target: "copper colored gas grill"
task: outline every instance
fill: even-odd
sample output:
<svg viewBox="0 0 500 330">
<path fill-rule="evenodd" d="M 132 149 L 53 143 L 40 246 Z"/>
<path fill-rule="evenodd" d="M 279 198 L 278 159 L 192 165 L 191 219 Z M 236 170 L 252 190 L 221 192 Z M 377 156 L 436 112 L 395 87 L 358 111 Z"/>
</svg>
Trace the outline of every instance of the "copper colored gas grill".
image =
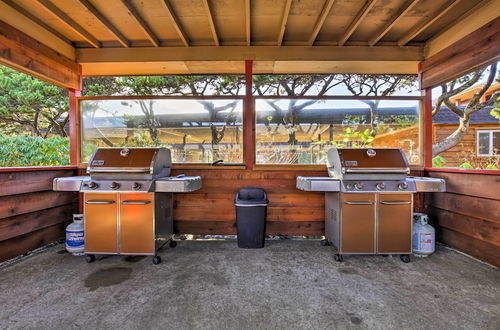
<svg viewBox="0 0 500 330">
<path fill-rule="evenodd" d="M 400 254 L 402 262 L 409 262 L 412 251 L 413 197 L 414 192 L 445 192 L 445 182 L 441 179 L 408 176 L 410 170 L 406 157 L 401 149 L 347 149 L 333 148 L 328 151 L 328 160 L 327 164 L 329 177 L 297 177 L 297 188 L 306 191 L 325 191 L 325 245 L 333 244 L 338 251 L 334 259 L 342 262 L 344 254 Z"/>
<path fill-rule="evenodd" d="M 95 254 L 136 255 L 154 255 L 153 263 L 157 264 L 162 261 L 156 252 L 167 243 L 174 248 L 176 243 L 173 239 L 173 192 L 190 192 L 201 188 L 201 178 L 197 176 L 169 177 L 171 169 L 171 157 L 170 150 L 165 148 L 98 148 L 90 159 L 87 171 L 91 176 L 66 177 L 53 179 L 53 191 L 78 191 L 84 193 L 84 210 L 85 252 L 87 262 L 95 261 Z"/>
</svg>

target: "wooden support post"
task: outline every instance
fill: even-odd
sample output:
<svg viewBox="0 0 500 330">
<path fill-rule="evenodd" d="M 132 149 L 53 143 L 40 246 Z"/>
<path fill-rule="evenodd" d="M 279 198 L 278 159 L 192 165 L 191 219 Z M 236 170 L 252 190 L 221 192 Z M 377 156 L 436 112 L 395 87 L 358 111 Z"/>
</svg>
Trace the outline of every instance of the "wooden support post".
<svg viewBox="0 0 500 330">
<path fill-rule="evenodd" d="M 243 116 L 244 140 L 244 161 L 247 169 L 253 169 L 255 158 L 255 101 L 252 94 L 253 92 L 253 60 L 245 60 L 245 82 L 246 92 L 244 101 Z"/>
<path fill-rule="evenodd" d="M 78 165 L 80 152 L 79 141 L 79 113 L 77 101 L 77 97 L 81 95 L 82 85 L 82 69 L 80 64 L 79 85 L 79 89 L 69 89 L 69 126 L 70 148 L 70 165 Z"/>
<path fill-rule="evenodd" d="M 424 96 L 424 156 L 425 154 L 424 163 L 424 168 L 432 168 L 432 147 L 433 141 L 432 118 L 432 88 L 427 88 L 423 90 Z"/>
</svg>

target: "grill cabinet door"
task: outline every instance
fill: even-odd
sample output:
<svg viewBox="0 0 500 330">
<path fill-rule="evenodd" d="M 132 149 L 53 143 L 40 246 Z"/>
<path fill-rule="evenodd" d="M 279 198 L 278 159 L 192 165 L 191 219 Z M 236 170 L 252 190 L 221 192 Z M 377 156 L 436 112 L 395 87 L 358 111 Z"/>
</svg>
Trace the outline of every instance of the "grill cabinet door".
<svg viewBox="0 0 500 330">
<path fill-rule="evenodd" d="M 127 254 L 154 254 L 154 206 L 154 193 L 121 193 L 120 210 L 120 253 Z"/>
<path fill-rule="evenodd" d="M 412 227 L 412 194 L 380 194 L 379 205 L 378 234 L 378 253 L 411 253 Z"/>
<path fill-rule="evenodd" d="M 342 203 L 341 244 L 341 253 L 375 253 L 375 194 L 342 194 L 341 203 Z"/>
<path fill-rule="evenodd" d="M 99 253 L 114 254 L 118 253 L 117 228 L 118 223 L 117 220 L 117 194 L 113 193 L 84 193 L 84 211 L 85 217 L 84 221 L 85 237 L 85 253 Z"/>
</svg>

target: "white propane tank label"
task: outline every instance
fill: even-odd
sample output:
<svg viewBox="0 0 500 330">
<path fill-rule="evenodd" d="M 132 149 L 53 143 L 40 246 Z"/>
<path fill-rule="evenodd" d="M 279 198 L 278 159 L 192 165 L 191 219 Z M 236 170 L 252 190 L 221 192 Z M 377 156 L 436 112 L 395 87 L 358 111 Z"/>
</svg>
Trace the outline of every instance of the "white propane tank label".
<svg viewBox="0 0 500 330">
<path fill-rule="evenodd" d="M 71 253 L 75 255 L 83 255 L 84 251 L 84 232 L 83 219 L 83 215 L 79 214 L 78 215 L 74 215 L 73 222 L 66 227 L 66 250 Z"/>
</svg>

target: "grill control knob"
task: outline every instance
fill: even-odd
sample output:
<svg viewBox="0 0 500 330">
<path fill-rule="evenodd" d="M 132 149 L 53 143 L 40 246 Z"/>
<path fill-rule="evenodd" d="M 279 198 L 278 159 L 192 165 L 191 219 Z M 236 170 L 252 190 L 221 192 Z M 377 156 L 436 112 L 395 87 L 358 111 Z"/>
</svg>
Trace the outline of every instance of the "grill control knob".
<svg viewBox="0 0 500 330">
<path fill-rule="evenodd" d="M 404 182 L 403 182 L 399 184 L 398 187 L 400 190 L 404 190 L 408 189 L 408 184 Z"/>
<path fill-rule="evenodd" d="M 353 189 L 353 184 L 349 183 L 346 185 L 346 187 L 348 190 Z"/>
<path fill-rule="evenodd" d="M 91 189 L 97 189 L 99 185 L 95 182 L 91 181 L 88 183 L 88 187 Z"/>
<path fill-rule="evenodd" d="M 376 188 L 379 190 L 384 190 L 386 187 L 384 183 L 378 183 L 377 185 L 376 183 Z"/>
<path fill-rule="evenodd" d="M 133 189 L 135 190 L 139 190 L 141 188 L 141 184 L 137 182 L 134 182 L 132 186 Z"/>
<path fill-rule="evenodd" d="M 120 184 L 116 182 L 111 182 L 110 187 L 111 189 L 115 190 L 119 188 L 120 186 Z"/>
<path fill-rule="evenodd" d="M 356 183 L 355 185 L 355 189 L 358 190 L 362 190 L 364 186 L 362 183 Z"/>
</svg>

